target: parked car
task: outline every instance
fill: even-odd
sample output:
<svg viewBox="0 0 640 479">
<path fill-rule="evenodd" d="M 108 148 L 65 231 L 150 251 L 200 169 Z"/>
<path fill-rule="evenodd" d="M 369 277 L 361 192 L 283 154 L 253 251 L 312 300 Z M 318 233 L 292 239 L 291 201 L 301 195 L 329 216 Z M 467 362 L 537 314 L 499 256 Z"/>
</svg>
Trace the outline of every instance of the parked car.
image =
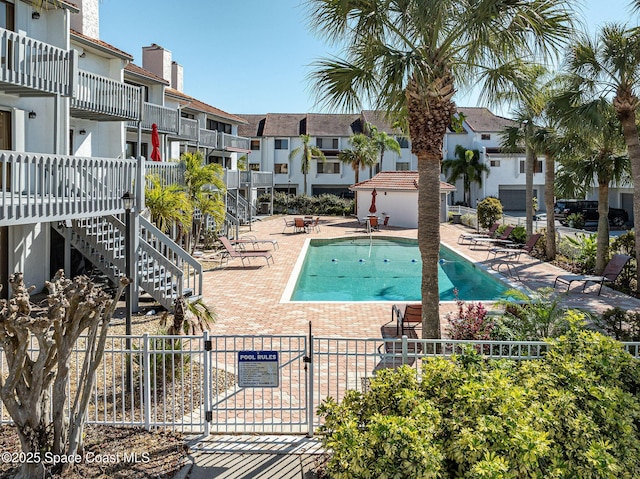
<svg viewBox="0 0 640 479">
<path fill-rule="evenodd" d="M 583 215 L 585 222 L 598 222 L 598 201 L 588 200 L 558 200 L 554 206 L 554 212 L 555 218 L 559 220 L 561 224 L 566 226 L 568 223 L 567 216 L 574 213 L 579 213 Z M 608 218 L 611 225 L 618 227 L 622 226 L 629 220 L 628 213 L 623 209 L 609 207 Z"/>
</svg>

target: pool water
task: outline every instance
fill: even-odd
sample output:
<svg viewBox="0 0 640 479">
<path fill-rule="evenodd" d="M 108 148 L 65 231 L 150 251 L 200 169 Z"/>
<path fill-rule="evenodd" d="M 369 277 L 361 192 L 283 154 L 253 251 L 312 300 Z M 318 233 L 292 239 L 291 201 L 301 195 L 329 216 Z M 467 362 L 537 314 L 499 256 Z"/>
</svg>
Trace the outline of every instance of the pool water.
<svg viewBox="0 0 640 479">
<path fill-rule="evenodd" d="M 354 238 L 332 240 L 311 240 L 290 300 L 295 301 L 421 301 L 421 261 L 417 241 L 404 239 Z M 506 297 L 505 293 L 510 287 L 449 249 L 441 245 L 438 271 L 440 300 L 456 300 L 453 289 L 457 289 L 458 298 L 462 300 L 494 300 Z"/>
</svg>

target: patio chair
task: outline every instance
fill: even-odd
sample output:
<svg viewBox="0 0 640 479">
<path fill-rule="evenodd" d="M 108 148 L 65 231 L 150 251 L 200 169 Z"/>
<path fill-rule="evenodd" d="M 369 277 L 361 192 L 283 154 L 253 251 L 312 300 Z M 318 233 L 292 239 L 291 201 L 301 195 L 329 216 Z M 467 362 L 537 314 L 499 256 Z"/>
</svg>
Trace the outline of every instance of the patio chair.
<svg viewBox="0 0 640 479">
<path fill-rule="evenodd" d="M 474 238 L 479 238 L 483 237 L 488 238 L 493 237 L 500 224 L 499 222 L 495 222 L 489 229 L 487 232 L 479 233 L 461 233 L 458 239 L 458 244 L 464 244 L 471 241 Z"/>
<path fill-rule="evenodd" d="M 298 233 L 302 232 L 306 233 L 308 232 L 308 228 L 309 222 L 303 218 L 301 217 L 297 217 L 295 218 L 294 219 L 294 232 Z"/>
<path fill-rule="evenodd" d="M 285 223 L 284 230 L 283 228 L 282 234 L 284 234 L 287 228 L 292 227 L 290 228 L 295 228 L 295 224 L 294 220 L 288 220 L 287 218 L 283 218 L 283 219 Z"/>
<path fill-rule="evenodd" d="M 313 222 L 312 225 L 314 229 L 316 232 L 320 232 L 320 224 L 319 226 L 320 217 L 316 217 Z"/>
<path fill-rule="evenodd" d="M 385 216 L 383 223 L 383 225 L 386 229 L 388 226 L 388 225 L 390 218 L 389 216 Z"/>
<path fill-rule="evenodd" d="M 488 237 L 479 237 L 471 238 L 471 244 L 470 248 L 473 249 L 481 245 L 501 244 L 503 245 L 514 244 L 511 240 L 508 239 L 510 235 L 514 228 L 514 226 L 508 225 L 500 236 L 496 238 Z"/>
<path fill-rule="evenodd" d="M 378 217 L 374 216 L 372 216 L 368 218 L 369 222 L 369 227 L 370 231 L 379 231 L 379 224 Z"/>
<path fill-rule="evenodd" d="M 240 258 L 244 268 L 245 264 L 245 259 L 257 258 L 258 257 L 265 258 L 268 266 L 269 266 L 269 259 L 273 263 L 275 262 L 271 253 L 267 251 L 240 251 L 236 250 L 228 238 L 220 235 L 219 239 L 226 250 L 221 258 L 221 264 L 224 257 L 231 258 Z"/>
<path fill-rule="evenodd" d="M 554 287 L 555 288 L 557 282 L 566 283 L 568 292 L 573 282 L 584 282 L 582 290 L 584 292 L 587 284 L 590 282 L 600 284 L 598 295 L 600 295 L 604 282 L 611 283 L 615 282 L 618 277 L 621 273 L 626 265 L 631 260 L 631 256 L 623 254 L 615 254 L 607 264 L 604 269 L 601 275 L 560 275 L 555 278 Z"/>
<path fill-rule="evenodd" d="M 422 322 L 422 304 L 406 304 L 403 313 L 397 305 L 392 305 L 392 323 L 395 319 L 397 323 L 396 334 L 404 334 L 405 330 L 409 328 L 407 325 L 414 324 L 418 324 Z"/>
</svg>

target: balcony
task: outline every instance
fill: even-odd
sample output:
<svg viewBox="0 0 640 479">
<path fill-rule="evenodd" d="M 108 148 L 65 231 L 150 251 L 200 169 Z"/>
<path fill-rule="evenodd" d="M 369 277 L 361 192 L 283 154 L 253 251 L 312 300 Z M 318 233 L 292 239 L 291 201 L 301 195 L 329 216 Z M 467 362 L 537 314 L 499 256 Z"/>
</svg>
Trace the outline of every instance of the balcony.
<svg viewBox="0 0 640 479">
<path fill-rule="evenodd" d="M 110 158 L 95 158 L 6 151 L 0 151 L 0 226 L 36 223 L 42 221 L 58 221 L 118 213 L 123 211 L 121 198 L 125 191 L 130 191 L 134 182 L 136 165 L 136 161 Z"/>
<path fill-rule="evenodd" d="M 235 152 L 250 153 L 250 138 L 241 137 L 225 133 L 219 133 L 218 140 L 218 148 L 216 149 Z"/>
<path fill-rule="evenodd" d="M 22 96 L 46 96 L 59 94 L 64 97 L 68 97 L 72 95 L 74 73 L 77 63 L 75 53 L 56 47 L 21 34 L 0 28 L 0 90 L 6 93 Z"/>
<path fill-rule="evenodd" d="M 154 123 L 156 124 L 160 133 L 177 135 L 178 132 L 179 114 L 178 110 L 174 108 L 168 108 L 160 105 L 144 102 L 143 107 L 141 127 L 145 130 L 151 130 Z M 131 128 L 137 128 L 137 121 L 128 121 L 127 126 Z"/>
<path fill-rule="evenodd" d="M 80 69 L 77 76 L 77 83 L 74 89 L 75 93 L 70 105 L 72 117 L 103 121 L 119 121 L 136 120 L 140 118 L 140 88 Z"/>
<path fill-rule="evenodd" d="M 199 142 L 200 146 L 210 148 L 217 149 L 218 141 L 218 131 L 212 130 L 200 129 L 200 133 Z"/>
<path fill-rule="evenodd" d="M 254 187 L 259 188 L 269 188 L 273 187 L 273 172 L 255 171 L 250 171 L 232 170 L 224 169 L 224 180 L 228 189 L 245 188 L 250 188 Z"/>
<path fill-rule="evenodd" d="M 181 139 L 189 140 L 194 142 L 198 141 L 199 125 L 198 121 L 194 119 L 180 118 L 180 122 L 179 135 Z"/>
</svg>

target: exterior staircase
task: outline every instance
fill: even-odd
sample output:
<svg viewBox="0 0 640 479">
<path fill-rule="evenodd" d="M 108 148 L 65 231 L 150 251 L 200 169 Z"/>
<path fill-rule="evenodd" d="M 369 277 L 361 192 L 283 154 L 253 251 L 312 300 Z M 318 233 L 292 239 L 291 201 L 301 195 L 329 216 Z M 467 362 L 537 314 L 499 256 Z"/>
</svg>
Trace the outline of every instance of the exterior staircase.
<svg viewBox="0 0 640 479">
<path fill-rule="evenodd" d="M 135 232 L 138 238 L 138 245 L 134 257 L 136 268 L 136 280 L 138 288 L 146 292 L 165 308 L 172 312 L 174 301 L 177 297 L 183 296 L 195 299 L 202 297 L 202 267 L 200 263 L 143 217 L 139 216 L 139 231 Z M 54 224 L 59 233 L 69 238 L 71 244 L 100 271 L 115 283 L 119 277 L 125 274 L 125 224 L 118 216 L 111 215 L 73 220 Z"/>
</svg>

